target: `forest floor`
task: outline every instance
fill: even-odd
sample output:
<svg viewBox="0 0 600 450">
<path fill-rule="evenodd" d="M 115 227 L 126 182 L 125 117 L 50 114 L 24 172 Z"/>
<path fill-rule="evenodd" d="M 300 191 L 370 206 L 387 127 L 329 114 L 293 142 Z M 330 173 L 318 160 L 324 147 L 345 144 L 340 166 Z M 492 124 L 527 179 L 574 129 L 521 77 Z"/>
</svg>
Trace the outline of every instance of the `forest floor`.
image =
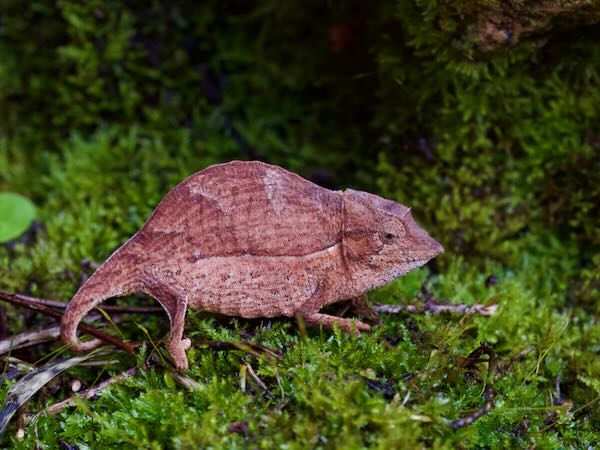
<svg viewBox="0 0 600 450">
<path fill-rule="evenodd" d="M 74 365 L 43 385 L 17 413 L 4 434 L 4 445 L 13 448 L 418 448 L 592 448 L 598 441 L 600 385 L 590 374 L 597 373 L 600 327 L 591 312 L 569 306 L 568 279 L 577 262 L 577 248 L 546 233 L 514 242 L 514 251 L 522 255 L 518 266 L 508 266 L 490 259 L 473 263 L 457 254 L 446 251 L 439 266 L 421 268 L 370 294 L 371 303 L 418 306 L 417 311 L 381 315 L 372 332 L 353 337 L 338 330 L 304 329 L 293 319 L 245 320 L 188 312 L 185 332 L 195 343 L 189 351 L 190 369 L 181 375 L 174 371 L 163 344 L 169 326 L 165 314 L 110 314 L 112 322 L 98 317 L 92 324 L 117 337 L 145 342 L 135 357 L 112 348 L 73 363 L 71 351 L 52 341 L 4 353 L 3 398 L 28 374 L 66 359 Z M 0 150 L 0 169 L 6 182 L 2 189 L 30 193 L 39 207 L 38 222 L 26 235 L 0 248 L 0 289 L 66 302 L 91 270 L 88 258 L 99 262 L 137 230 L 163 195 L 183 177 L 217 160 L 218 139 L 208 136 L 201 151 L 183 137 L 178 151 L 169 150 L 137 129 L 125 134 L 107 128 L 86 139 L 71 137 L 61 155 L 47 155 L 43 165 L 33 164 L 24 153 Z M 4 342 L 24 331 L 57 324 L 55 320 L 17 306 L 4 305 Z M 496 307 L 494 315 L 452 313 L 436 314 L 435 302 Z M 96 395 L 52 407 L 72 394 L 75 379 Z M 115 302 L 124 306 L 158 306 L 151 298 L 129 297 Z"/>
</svg>

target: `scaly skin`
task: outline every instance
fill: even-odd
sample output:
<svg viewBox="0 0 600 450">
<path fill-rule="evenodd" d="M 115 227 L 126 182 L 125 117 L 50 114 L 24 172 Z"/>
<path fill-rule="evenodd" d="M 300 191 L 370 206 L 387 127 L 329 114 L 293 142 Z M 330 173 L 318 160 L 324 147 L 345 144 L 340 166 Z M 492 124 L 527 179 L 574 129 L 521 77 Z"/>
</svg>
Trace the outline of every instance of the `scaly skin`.
<svg viewBox="0 0 600 450">
<path fill-rule="evenodd" d="M 158 206 L 143 228 L 114 253 L 81 287 L 70 303 L 61 322 L 61 338 L 75 350 L 86 351 L 100 344 L 97 340 L 82 342 L 77 338 L 77 326 L 86 314 L 105 299 L 142 291 L 156 298 L 168 314 L 172 326 L 168 347 L 177 368 L 184 369 L 189 366 L 185 352 L 190 345 L 189 339 L 183 339 L 185 313 L 188 306 L 194 309 L 247 318 L 302 315 L 307 324 L 331 327 L 335 323 L 348 332 L 368 330 L 369 326 L 361 322 L 320 314 L 319 310 L 325 305 L 360 295 L 370 289 L 382 285 L 424 263 L 444 249 L 413 221 L 408 207 L 371 194 L 350 189 L 342 192 L 327 190 L 279 167 L 257 162 L 234 162 L 209 167 L 189 177 L 172 190 Z"/>
</svg>

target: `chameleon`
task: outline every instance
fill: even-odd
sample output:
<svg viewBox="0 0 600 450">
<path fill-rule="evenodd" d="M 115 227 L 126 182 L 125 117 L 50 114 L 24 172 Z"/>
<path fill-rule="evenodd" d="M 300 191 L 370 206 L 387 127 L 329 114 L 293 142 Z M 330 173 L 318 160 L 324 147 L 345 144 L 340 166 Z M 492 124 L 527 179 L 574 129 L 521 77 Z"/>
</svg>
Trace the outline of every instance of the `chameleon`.
<svg viewBox="0 0 600 450">
<path fill-rule="evenodd" d="M 210 166 L 188 177 L 166 195 L 139 231 L 113 253 L 82 285 L 70 301 L 61 320 L 61 339 L 75 351 L 88 351 L 103 343 L 97 339 L 82 341 L 77 336 L 78 325 L 86 314 L 106 299 L 137 293 L 144 293 L 156 299 L 165 310 L 170 322 L 170 331 L 167 347 L 175 366 L 181 370 L 188 368 L 187 350 L 192 342 L 183 336 L 187 308 L 241 318 L 301 317 L 308 326 L 338 327 L 346 332 L 359 334 L 370 329 L 369 325 L 358 320 L 338 317 L 319 312 L 324 306 L 361 295 L 423 265 L 443 251 L 443 247 L 415 222 L 408 207 L 367 192 L 350 189 L 334 191 L 321 187 L 281 167 L 257 161 L 233 161 Z"/>
</svg>

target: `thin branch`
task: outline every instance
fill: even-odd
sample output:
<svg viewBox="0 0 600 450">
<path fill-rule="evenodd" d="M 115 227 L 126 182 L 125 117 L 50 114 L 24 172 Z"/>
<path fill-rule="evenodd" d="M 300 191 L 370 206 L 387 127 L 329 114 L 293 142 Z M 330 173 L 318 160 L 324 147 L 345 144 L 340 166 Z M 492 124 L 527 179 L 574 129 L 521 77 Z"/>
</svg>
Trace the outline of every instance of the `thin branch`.
<svg viewBox="0 0 600 450">
<path fill-rule="evenodd" d="M 255 372 L 252 367 L 249 363 L 244 364 L 244 365 L 248 374 L 255 385 L 259 387 L 263 392 L 270 393 L 269 389 L 268 388 L 265 383 L 261 380 Z"/>
<path fill-rule="evenodd" d="M 518 352 L 515 356 L 513 356 L 510 360 L 506 366 L 498 370 L 495 376 L 496 380 L 504 376 L 511 371 L 515 363 L 516 363 L 533 351 L 533 348 L 528 347 Z"/>
<path fill-rule="evenodd" d="M 454 304 L 447 302 L 443 302 L 436 298 L 430 290 L 428 286 L 424 283 L 421 287 L 421 292 L 416 296 L 424 301 L 419 305 L 383 305 L 379 304 L 374 306 L 373 309 L 377 314 L 398 314 L 404 312 L 413 313 L 419 313 L 446 314 L 453 313 L 465 315 L 472 315 L 476 314 L 486 316 L 490 316 L 496 313 L 499 305 L 493 304 L 475 304 L 471 305 L 463 304 Z"/>
<path fill-rule="evenodd" d="M 62 319 L 62 313 L 56 311 L 46 306 L 38 304 L 33 304 L 22 298 L 21 298 L 19 294 L 10 294 L 0 290 L 0 300 L 16 305 L 25 307 L 33 310 L 38 311 L 47 316 L 52 317 L 58 320 Z M 81 323 L 78 327 L 87 333 L 92 335 L 107 343 L 122 349 L 132 354 L 135 354 L 133 346 L 118 339 L 104 333 L 88 325 Z"/>
<path fill-rule="evenodd" d="M 0 340 L 0 355 L 15 350 L 55 340 L 60 336 L 60 327 L 57 325 L 53 325 L 31 331 L 26 331 L 4 339 Z"/>
<path fill-rule="evenodd" d="M 105 380 L 95 386 L 88 389 L 81 393 L 73 395 L 64 400 L 51 405 L 46 408 L 37 414 L 42 414 L 49 415 L 58 413 L 75 402 L 75 400 L 81 398 L 89 400 L 97 396 L 102 390 L 131 376 L 136 375 L 137 371 L 136 366 Z M 35 416 L 29 416 L 27 421 L 30 421 Z"/>
<path fill-rule="evenodd" d="M 482 362 L 488 363 L 488 371 L 491 373 L 495 373 L 497 366 L 497 359 L 496 354 L 492 348 L 486 343 L 482 343 L 479 347 L 473 350 L 466 358 L 462 358 L 462 360 L 459 365 L 465 369 L 470 369 L 475 368 L 475 365 Z M 488 358 L 486 360 L 480 357 L 487 354 Z"/>
<path fill-rule="evenodd" d="M 47 342 L 54 341 L 58 339 L 60 335 L 60 327 L 57 325 L 51 325 L 41 328 L 23 332 L 0 340 L 0 356 L 14 350 L 33 346 Z M 87 322 L 94 322 L 102 317 L 97 313 L 92 313 L 87 318 Z M 116 323 L 120 322 L 119 318 L 118 316 L 114 322 Z"/>
<path fill-rule="evenodd" d="M 494 403 L 494 393 L 492 388 L 489 384 L 485 388 L 485 402 L 483 406 L 471 414 L 456 420 L 450 422 L 449 426 L 454 430 L 467 426 L 471 424 L 476 420 L 486 414 L 490 412 L 493 407 Z"/>
<path fill-rule="evenodd" d="M 374 305 L 372 309 L 379 314 L 399 314 L 405 312 L 414 314 L 415 313 L 424 314 L 422 313 L 443 314 L 448 314 L 453 313 L 467 315 L 471 315 L 476 314 L 484 316 L 490 316 L 496 313 L 498 305 L 489 305 L 475 304 L 471 305 L 463 304 L 437 303 L 431 302 L 426 302 L 422 305 L 400 305 L 378 304 Z"/>
<path fill-rule="evenodd" d="M 155 307 L 151 306 L 145 307 L 104 305 L 106 306 L 98 307 L 94 309 L 101 309 L 107 312 L 114 313 L 139 313 L 143 314 L 148 313 L 163 313 L 164 309 L 159 306 Z M 63 309 L 67 307 L 68 303 L 55 300 L 45 299 L 19 294 L 12 294 L 17 297 L 31 304 L 46 306 L 54 308 Z"/>
<path fill-rule="evenodd" d="M 175 370 L 171 370 L 170 372 L 174 380 L 176 381 L 186 389 L 192 391 L 201 388 L 202 385 L 195 380 L 187 376 L 182 374 Z"/>
<path fill-rule="evenodd" d="M 488 345 L 484 343 L 474 350 L 465 358 L 464 357 L 459 365 L 464 369 L 476 369 L 476 364 L 484 362 L 488 364 L 488 374 L 494 374 L 497 369 L 497 358 L 493 349 Z M 486 383 L 484 393 L 485 400 L 484 405 L 473 413 L 449 423 L 450 428 L 454 430 L 470 425 L 476 420 L 484 415 L 488 414 L 494 406 L 494 399 L 495 395 L 491 384 Z M 486 359 L 480 357 L 484 355 L 488 355 Z"/>
</svg>

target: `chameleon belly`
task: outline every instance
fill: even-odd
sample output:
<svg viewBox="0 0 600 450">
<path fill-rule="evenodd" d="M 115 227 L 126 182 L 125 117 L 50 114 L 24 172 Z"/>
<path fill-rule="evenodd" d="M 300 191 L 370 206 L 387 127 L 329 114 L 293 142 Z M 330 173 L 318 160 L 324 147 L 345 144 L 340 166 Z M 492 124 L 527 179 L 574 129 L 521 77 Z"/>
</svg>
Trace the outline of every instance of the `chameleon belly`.
<svg viewBox="0 0 600 450">
<path fill-rule="evenodd" d="M 323 277 L 323 273 L 332 273 L 341 262 L 340 244 L 336 244 L 330 248 L 304 256 L 262 256 L 246 255 L 231 257 L 212 257 L 191 264 L 185 272 L 194 274 L 185 283 L 189 297 L 189 306 L 194 309 L 247 318 L 262 317 L 291 316 L 318 295 L 322 301 L 333 293 L 333 285 Z M 325 255 L 334 255 L 339 258 L 324 258 Z"/>
</svg>

